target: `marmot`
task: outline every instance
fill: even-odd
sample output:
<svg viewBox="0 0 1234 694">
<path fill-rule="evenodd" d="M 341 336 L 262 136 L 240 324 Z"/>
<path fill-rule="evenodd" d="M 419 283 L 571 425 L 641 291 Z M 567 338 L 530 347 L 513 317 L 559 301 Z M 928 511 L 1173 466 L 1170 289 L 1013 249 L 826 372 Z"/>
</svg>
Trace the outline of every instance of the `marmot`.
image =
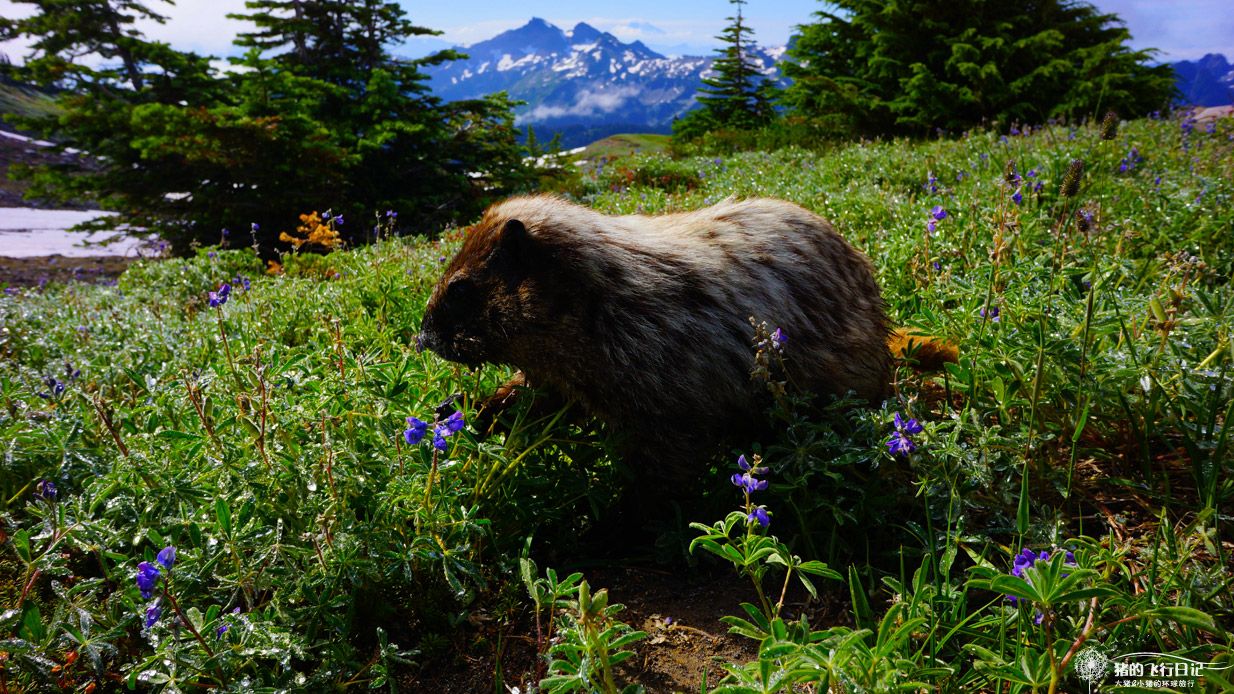
<svg viewBox="0 0 1234 694">
<path fill-rule="evenodd" d="M 870 260 L 842 238 L 824 219 L 792 203 L 771 199 L 727 200 L 699 211 L 653 216 L 609 216 L 550 196 L 517 197 L 492 206 L 470 231 L 428 300 L 418 342 L 446 359 L 474 366 L 484 362 L 513 365 L 527 382 L 581 403 L 588 413 L 604 421 L 627 442 L 627 453 L 669 465 L 657 469 L 678 476 L 696 475 L 703 456 L 733 431 L 746 431 L 764 415 L 766 388 L 750 379 L 753 358 L 751 317 L 783 331 L 786 378 L 797 388 L 836 396 L 850 391 L 874 405 L 888 394 L 894 363 L 889 343 L 894 337 Z"/>
</svg>

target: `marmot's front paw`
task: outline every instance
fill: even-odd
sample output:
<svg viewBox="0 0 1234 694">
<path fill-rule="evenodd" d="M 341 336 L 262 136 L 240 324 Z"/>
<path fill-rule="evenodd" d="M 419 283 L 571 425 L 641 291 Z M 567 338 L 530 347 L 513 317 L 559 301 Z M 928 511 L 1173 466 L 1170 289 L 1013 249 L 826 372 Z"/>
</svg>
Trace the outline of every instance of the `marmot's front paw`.
<svg viewBox="0 0 1234 694">
<path fill-rule="evenodd" d="M 491 434 L 498 418 L 517 401 L 520 391 L 527 386 L 525 375 L 520 371 L 480 403 L 474 421 L 474 427 L 480 438 L 484 438 Z"/>
</svg>

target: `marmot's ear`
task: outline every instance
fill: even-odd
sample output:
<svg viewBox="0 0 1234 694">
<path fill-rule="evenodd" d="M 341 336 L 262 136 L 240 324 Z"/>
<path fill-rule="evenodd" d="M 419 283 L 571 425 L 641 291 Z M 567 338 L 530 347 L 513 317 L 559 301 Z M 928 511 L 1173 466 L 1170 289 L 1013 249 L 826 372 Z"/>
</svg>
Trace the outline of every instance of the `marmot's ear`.
<svg viewBox="0 0 1234 694">
<path fill-rule="evenodd" d="M 534 255 L 536 242 L 531 237 L 523 223 L 516 219 L 510 219 L 504 224 L 499 237 L 495 256 L 502 262 L 515 267 L 525 267 Z"/>
</svg>

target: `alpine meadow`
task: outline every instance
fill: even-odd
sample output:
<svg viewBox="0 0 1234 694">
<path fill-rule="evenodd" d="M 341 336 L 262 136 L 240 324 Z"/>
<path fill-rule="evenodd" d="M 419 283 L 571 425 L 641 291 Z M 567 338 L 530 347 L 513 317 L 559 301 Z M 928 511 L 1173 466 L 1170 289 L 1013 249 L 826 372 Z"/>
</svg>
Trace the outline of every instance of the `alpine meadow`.
<svg viewBox="0 0 1234 694">
<path fill-rule="evenodd" d="M 56 19 L 44 1 L 32 19 L 0 21 L 2 35 L 44 37 L 35 57 L 5 73 L 47 91 L 56 106 L 14 122 L 85 154 L 76 162 L 14 168 L 34 196 L 91 200 L 134 232 L 163 240 L 159 256 L 137 259 L 112 283 L 3 284 L 0 317 L 0 693 L 15 692 L 818 692 L 1234 692 L 1234 439 L 1234 119 L 1171 104 L 1171 75 L 1127 47 L 1125 32 L 1087 3 L 1041 2 L 1037 15 L 1001 22 L 965 3 L 841 2 L 805 21 L 779 82 L 742 64 L 749 28 L 739 0 L 696 108 L 668 135 L 621 136 L 569 153 L 514 126 L 517 94 L 444 104 L 427 90 L 421 68 L 457 55 L 403 62 L 389 53 L 394 38 L 430 33 L 406 20 L 396 3 L 248 2 L 253 30 L 231 72 L 210 71 L 208 60 L 120 30 L 85 6 L 139 15 L 151 11 L 127 0 L 94 0 Z M 698 460 L 685 487 L 650 455 L 627 460 L 624 436 L 561 395 L 529 386 L 494 411 L 489 397 L 516 374 L 508 365 L 456 365 L 421 347 L 420 330 L 431 295 L 487 206 L 516 193 L 548 193 L 612 216 L 695 211 L 731 198 L 787 200 L 821 216 L 870 259 L 892 323 L 955 348 L 958 358 L 933 369 L 914 343 L 896 360 L 889 396 L 877 403 L 794 388 L 795 327 L 740 315 L 749 328 L 748 376 L 766 398 L 766 418 Z M 673 462 L 694 438 L 686 418 L 663 417 L 638 437 Z M 88 25 L 107 68 L 64 58 Z M 914 56 L 906 36 L 915 21 L 938 40 Z M 1024 63 L 1031 47 L 1057 55 L 1047 66 Z M 703 336 L 674 349 L 705 349 Z"/>
</svg>

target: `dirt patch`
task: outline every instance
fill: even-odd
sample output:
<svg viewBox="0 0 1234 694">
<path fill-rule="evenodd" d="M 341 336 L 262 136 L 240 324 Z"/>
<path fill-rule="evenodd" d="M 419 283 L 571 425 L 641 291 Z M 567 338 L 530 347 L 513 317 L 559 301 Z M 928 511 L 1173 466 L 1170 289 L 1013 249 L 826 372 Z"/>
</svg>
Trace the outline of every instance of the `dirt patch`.
<svg viewBox="0 0 1234 694">
<path fill-rule="evenodd" d="M 38 287 L 50 282 L 57 283 L 84 282 L 97 284 L 112 283 L 138 258 L 123 256 L 66 257 L 59 255 L 16 258 L 0 256 L 0 287 Z"/>
<path fill-rule="evenodd" d="M 700 691 L 704 681 L 712 688 L 725 676 L 724 662 L 747 663 L 757 658 L 757 642 L 730 634 L 721 617 L 742 614 L 740 603 L 757 601 L 748 581 L 723 567 L 678 572 L 633 566 L 585 570 L 588 582 L 596 590 L 607 587 L 611 602 L 623 604 L 627 608 L 618 615 L 619 620 L 647 633 L 647 637 L 631 646 L 636 655 L 618 667 L 617 679 L 621 684 L 641 683 L 650 694 Z M 443 694 L 457 694 L 525 688 L 537 675 L 536 635 L 529 613 L 513 620 L 483 619 L 472 622 L 472 628 L 446 651 L 451 655 L 427 659 L 423 668 L 398 678 L 405 691 L 431 691 Z M 829 599 L 825 594 L 820 602 L 813 602 L 808 619 L 814 626 L 847 622 L 842 601 Z M 794 596 L 792 590 L 785 604 L 785 616 L 795 619 L 806 595 Z"/>
</svg>

